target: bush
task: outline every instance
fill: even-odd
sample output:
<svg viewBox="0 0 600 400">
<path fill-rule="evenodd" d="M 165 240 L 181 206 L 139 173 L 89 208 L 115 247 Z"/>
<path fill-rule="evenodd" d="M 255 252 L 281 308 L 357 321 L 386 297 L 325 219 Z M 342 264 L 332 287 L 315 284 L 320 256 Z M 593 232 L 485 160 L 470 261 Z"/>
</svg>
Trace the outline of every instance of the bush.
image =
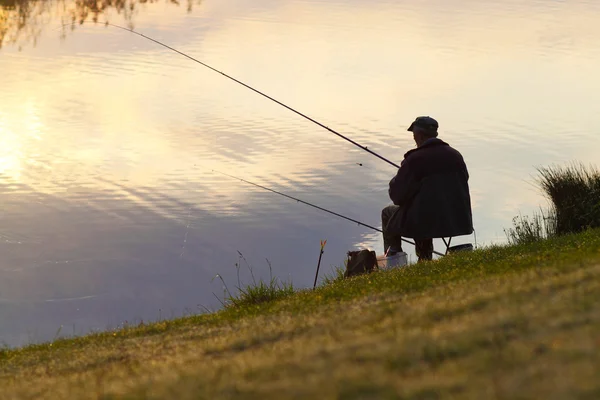
<svg viewBox="0 0 600 400">
<path fill-rule="evenodd" d="M 551 201 L 553 206 L 552 212 L 556 221 L 555 228 L 558 235 L 581 232 L 586 229 L 600 227 L 600 172 L 594 166 L 586 167 L 582 164 L 573 164 L 566 167 L 553 166 L 546 168 L 539 168 L 540 177 L 537 182 L 544 193 Z"/>
<path fill-rule="evenodd" d="M 582 164 L 572 164 L 565 167 L 555 166 L 538 168 L 539 176 L 536 183 L 552 204 L 550 209 L 546 213 L 542 210 L 531 218 L 520 216 L 513 218 L 513 227 L 505 231 L 510 244 L 522 244 L 529 243 L 554 236 L 580 232 L 587 229 L 600 227 L 600 171 L 593 166 L 587 167 Z"/>
</svg>

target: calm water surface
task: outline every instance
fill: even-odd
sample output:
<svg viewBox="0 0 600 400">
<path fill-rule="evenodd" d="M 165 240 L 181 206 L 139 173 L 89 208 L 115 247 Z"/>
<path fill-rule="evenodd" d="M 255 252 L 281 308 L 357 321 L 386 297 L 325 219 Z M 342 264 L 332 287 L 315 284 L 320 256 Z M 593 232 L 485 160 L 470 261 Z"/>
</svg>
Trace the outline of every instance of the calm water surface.
<svg viewBox="0 0 600 400">
<path fill-rule="evenodd" d="M 326 271 L 341 263 L 347 250 L 365 246 L 382 251 L 378 233 L 211 172 L 213 168 L 263 184 L 379 227 L 380 209 L 388 203 L 387 184 L 395 169 L 305 120 L 206 69 L 144 39 L 117 29 L 89 23 L 62 31 L 60 24 L 70 20 L 72 10 L 85 16 L 71 2 L 0 1 L 0 7 L 0 145 L 0 341 L 12 346 L 54 338 L 58 335 L 80 334 L 136 321 L 163 318 L 220 307 L 213 293 L 222 296 L 222 286 L 211 279 L 218 273 L 234 287 L 239 250 L 261 277 L 268 276 L 267 257 L 276 275 L 301 287 L 311 286 L 321 238 L 329 240 L 323 260 Z M 434 115 L 440 122 L 441 137 L 462 152 L 469 166 L 478 244 L 501 243 L 514 215 L 529 213 L 546 203 L 532 184 L 536 166 L 573 161 L 596 162 L 600 149 L 600 129 L 596 120 L 600 102 L 600 3 L 593 1 L 456 1 L 209 0 L 179 6 L 166 2 L 138 5 L 126 13 L 107 7 L 97 20 L 127 25 L 192 55 L 282 100 L 398 163 L 414 144 L 406 128 L 416 115 Z M 14 24 L 19 15 L 28 21 L 18 33 Z M 472 236 L 457 239 L 457 243 L 474 241 Z"/>
</svg>

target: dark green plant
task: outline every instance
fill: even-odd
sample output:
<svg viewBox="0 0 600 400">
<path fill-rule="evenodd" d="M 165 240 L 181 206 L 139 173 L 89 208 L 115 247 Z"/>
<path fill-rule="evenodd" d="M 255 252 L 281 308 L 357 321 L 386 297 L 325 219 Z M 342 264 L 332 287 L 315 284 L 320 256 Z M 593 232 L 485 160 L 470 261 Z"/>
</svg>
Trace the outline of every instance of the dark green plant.
<svg viewBox="0 0 600 400">
<path fill-rule="evenodd" d="M 556 235 L 579 232 L 589 228 L 600 227 L 600 171 L 594 166 L 587 167 L 582 164 L 572 164 L 566 167 L 554 166 L 537 169 L 540 175 L 537 181 L 539 186 L 552 203 L 556 221 Z"/>
<path fill-rule="evenodd" d="M 537 168 L 540 176 L 535 180 L 538 186 L 551 203 L 551 207 L 546 211 L 542 210 L 531 217 L 516 216 L 513 220 L 513 227 L 505 231 L 510 244 L 524 244 L 558 235 L 580 232 L 587 229 L 600 227 L 600 171 L 595 167 L 574 163 L 563 167 L 555 166 Z"/>
</svg>

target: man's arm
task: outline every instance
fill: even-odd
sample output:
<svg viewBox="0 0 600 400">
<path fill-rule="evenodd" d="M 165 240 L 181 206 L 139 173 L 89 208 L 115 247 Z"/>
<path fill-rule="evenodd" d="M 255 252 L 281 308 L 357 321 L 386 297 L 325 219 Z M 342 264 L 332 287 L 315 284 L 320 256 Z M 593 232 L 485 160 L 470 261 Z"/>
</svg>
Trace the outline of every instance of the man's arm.
<svg viewBox="0 0 600 400">
<path fill-rule="evenodd" d="M 415 176 L 411 171 L 410 164 L 403 162 L 396 176 L 389 182 L 389 197 L 395 205 L 402 206 L 407 205 L 418 191 L 420 185 Z"/>
</svg>

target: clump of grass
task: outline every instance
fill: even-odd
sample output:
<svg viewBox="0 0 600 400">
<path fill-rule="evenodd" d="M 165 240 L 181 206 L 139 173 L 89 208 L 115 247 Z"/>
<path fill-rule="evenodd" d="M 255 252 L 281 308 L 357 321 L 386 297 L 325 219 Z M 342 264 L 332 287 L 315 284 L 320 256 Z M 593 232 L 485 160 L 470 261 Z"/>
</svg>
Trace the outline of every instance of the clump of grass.
<svg viewBox="0 0 600 400">
<path fill-rule="evenodd" d="M 337 266 L 336 266 L 331 273 L 325 275 L 322 281 L 322 285 L 326 286 L 329 285 L 339 282 L 343 281 L 345 278 L 345 269 L 341 267 Z"/>
<path fill-rule="evenodd" d="M 554 166 L 538 169 L 540 176 L 537 183 L 547 197 L 551 200 L 556 220 L 556 231 L 558 235 L 581 232 L 586 229 L 600 227 L 600 171 L 594 166 L 587 167 L 582 164 L 573 164 L 565 167 Z"/>
<path fill-rule="evenodd" d="M 268 283 L 261 279 L 256 280 L 253 269 L 241 252 L 238 251 L 239 259 L 235 266 L 237 270 L 237 275 L 238 283 L 236 287 L 237 292 L 234 294 L 229 290 L 223 278 L 219 274 L 214 277 L 220 279 L 224 286 L 224 301 L 219 300 L 225 309 L 240 308 L 262 304 L 274 301 L 290 296 L 296 292 L 292 282 L 283 282 L 273 276 L 272 271 L 272 265 L 268 259 L 266 260 L 269 267 L 269 278 Z M 252 278 L 252 283 L 243 286 L 240 279 L 240 271 L 242 260 L 248 269 Z"/>
<path fill-rule="evenodd" d="M 526 244 L 560 235 L 580 232 L 587 229 L 600 227 L 600 171 L 593 166 L 587 167 L 582 164 L 572 164 L 565 167 L 555 166 L 538 168 L 539 176 L 535 182 L 552 204 L 547 211 L 542 210 L 531 217 L 516 216 L 513 220 L 513 227 L 505 231 L 510 244 Z"/>
<path fill-rule="evenodd" d="M 508 238 L 509 244 L 515 245 L 526 244 L 545 239 L 550 238 L 556 235 L 556 219 L 552 211 L 545 212 L 541 209 L 539 213 L 534 213 L 533 217 L 524 216 L 520 215 L 513 218 L 513 228 L 505 229 L 505 233 Z"/>
<path fill-rule="evenodd" d="M 265 282 L 261 280 L 254 284 L 251 284 L 243 288 L 238 288 L 238 293 L 237 297 L 229 297 L 230 302 L 228 306 L 241 307 L 251 305 L 257 305 L 281 299 L 291 295 L 295 292 L 292 282 L 279 282 L 279 280 L 275 278 L 271 278 L 269 282 Z"/>
</svg>

